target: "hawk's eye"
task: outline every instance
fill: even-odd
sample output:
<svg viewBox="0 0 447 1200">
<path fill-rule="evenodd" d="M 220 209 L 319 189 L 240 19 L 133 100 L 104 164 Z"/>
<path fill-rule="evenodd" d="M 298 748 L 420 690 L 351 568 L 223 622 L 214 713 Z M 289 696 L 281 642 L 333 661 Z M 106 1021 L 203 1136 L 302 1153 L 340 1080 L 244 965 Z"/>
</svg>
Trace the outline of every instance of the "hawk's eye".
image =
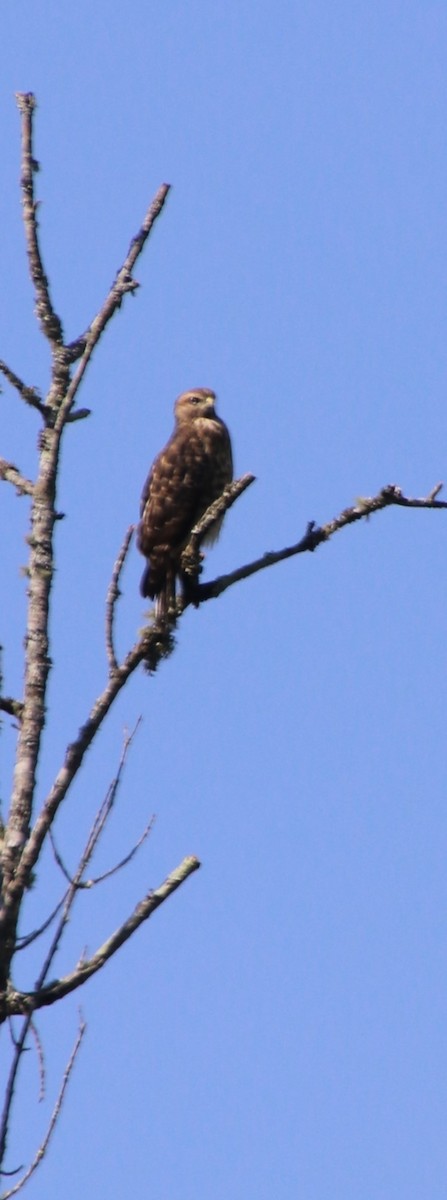
<svg viewBox="0 0 447 1200">
<path fill-rule="evenodd" d="M 200 397 L 196 396 L 191 396 L 190 399 L 192 404 L 197 405 L 199 402 L 200 404 Z"/>
</svg>

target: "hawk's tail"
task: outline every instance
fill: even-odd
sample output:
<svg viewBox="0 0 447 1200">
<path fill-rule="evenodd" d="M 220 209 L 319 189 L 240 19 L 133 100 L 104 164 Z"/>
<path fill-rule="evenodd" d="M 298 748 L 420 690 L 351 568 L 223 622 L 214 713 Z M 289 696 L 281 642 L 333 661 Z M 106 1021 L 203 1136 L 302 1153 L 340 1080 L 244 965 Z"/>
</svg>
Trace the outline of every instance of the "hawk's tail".
<svg viewBox="0 0 447 1200">
<path fill-rule="evenodd" d="M 154 573 L 150 562 L 148 562 L 141 579 L 140 586 L 140 592 L 143 598 L 147 598 L 155 600 L 155 615 L 157 619 L 166 619 L 170 610 L 175 604 L 175 574 L 169 571 L 164 579 L 160 582 L 156 577 L 154 580 Z"/>
<path fill-rule="evenodd" d="M 151 588 L 150 577 L 151 573 L 150 564 L 148 563 L 143 573 L 140 584 L 140 593 L 143 598 L 153 598 L 153 592 Z"/>
</svg>

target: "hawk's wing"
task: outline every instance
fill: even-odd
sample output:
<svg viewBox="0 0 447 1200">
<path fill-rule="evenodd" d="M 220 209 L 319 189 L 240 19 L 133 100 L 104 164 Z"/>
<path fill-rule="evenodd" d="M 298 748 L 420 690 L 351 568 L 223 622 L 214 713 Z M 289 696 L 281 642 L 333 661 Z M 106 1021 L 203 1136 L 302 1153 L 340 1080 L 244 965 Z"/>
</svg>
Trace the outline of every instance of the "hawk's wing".
<svg viewBox="0 0 447 1200">
<path fill-rule="evenodd" d="M 155 546 L 163 545 L 173 550 L 181 545 L 204 510 L 203 501 L 207 507 L 214 469 L 209 455 L 205 453 L 202 440 L 189 429 L 176 430 L 165 448 L 156 458 L 144 486 L 141 501 L 140 549 L 148 556 Z"/>
</svg>

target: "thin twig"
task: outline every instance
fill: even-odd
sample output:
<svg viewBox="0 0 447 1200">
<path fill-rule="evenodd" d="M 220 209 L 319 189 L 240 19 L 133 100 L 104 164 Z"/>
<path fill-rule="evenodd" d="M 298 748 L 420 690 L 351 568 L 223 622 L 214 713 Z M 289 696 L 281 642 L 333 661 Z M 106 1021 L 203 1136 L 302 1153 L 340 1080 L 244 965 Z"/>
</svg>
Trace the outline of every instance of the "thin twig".
<svg viewBox="0 0 447 1200">
<path fill-rule="evenodd" d="M 17 938 L 16 946 L 15 948 L 17 952 L 25 949 L 42 935 L 49 927 L 61 909 L 66 899 L 66 893 L 57 904 L 49 916 L 40 927 L 29 934 Z"/>
<path fill-rule="evenodd" d="M 46 415 L 45 406 L 39 393 L 36 388 L 27 386 L 7 365 L 4 360 L 0 360 L 0 371 L 8 381 L 16 390 L 24 401 L 29 405 L 35 408 L 45 419 Z"/>
<path fill-rule="evenodd" d="M 131 733 L 126 735 L 117 772 L 95 817 L 83 852 L 73 878 L 69 874 L 59 854 L 57 861 L 70 884 L 64 901 L 63 910 L 41 970 L 36 987 L 36 991 L 41 988 L 56 954 L 60 941 L 76 896 L 82 884 L 82 877 L 87 865 L 91 860 L 116 798 L 129 750 L 141 721 L 140 717 Z M 51 842 L 54 846 L 54 837 Z"/>
<path fill-rule="evenodd" d="M 118 769 L 117 774 L 96 816 L 74 878 L 71 882 L 64 899 L 61 916 L 39 973 L 36 985 L 36 992 L 40 993 L 55 956 L 73 904 L 83 872 L 91 858 L 114 801 L 130 745 L 140 722 L 140 718 L 131 734 L 126 737 Z M 33 1009 L 29 1009 L 25 1016 L 21 1032 L 17 1042 L 7 1082 L 0 1129 L 0 1164 L 3 1162 L 14 1095 L 16 1078 L 22 1054 L 23 1054 Z M 27 941 L 33 940 L 34 935 Z"/>
<path fill-rule="evenodd" d="M 0 1200 L 6 1200 L 18 1193 L 39 1166 L 45 1155 L 52 1135 L 61 1111 L 66 1089 L 87 1027 L 81 1015 L 77 1037 L 71 1054 L 65 1069 L 60 1089 L 50 1120 L 46 1134 L 30 1166 L 18 1182 L 10 1189 L 1 1196 Z"/>
<path fill-rule="evenodd" d="M 156 656 L 156 648 L 163 635 L 156 626 L 145 630 L 120 666 L 110 678 L 104 690 L 95 703 L 89 717 L 80 730 L 76 739 L 68 745 L 64 762 L 38 816 L 21 856 L 14 879 L 10 881 L 9 890 L 10 902 L 17 903 L 18 898 L 25 888 L 28 876 L 39 856 L 42 845 L 58 809 L 79 769 L 86 753 L 111 706 L 129 678 L 151 650 Z"/>
<path fill-rule="evenodd" d="M 44 271 L 38 236 L 37 205 L 34 194 L 34 174 L 38 168 L 33 151 L 33 120 L 36 103 L 33 93 L 17 93 L 16 98 L 18 107 L 21 113 L 22 147 L 21 178 L 22 200 L 27 248 L 31 277 L 35 288 L 36 304 L 36 313 L 43 332 L 53 346 L 60 346 L 64 340 L 61 321 L 55 311 L 51 300 L 48 280 Z"/>
<path fill-rule="evenodd" d="M 148 207 L 141 228 L 131 241 L 128 253 L 102 306 L 84 333 L 67 347 L 72 362 L 82 357 L 90 342 L 96 344 L 109 321 L 116 310 L 121 304 L 124 296 L 127 292 L 136 290 L 138 283 L 132 279 L 132 272 L 155 222 L 162 210 L 170 190 L 170 184 L 163 183 L 159 188 L 153 200 Z"/>
<path fill-rule="evenodd" d="M 90 324 L 86 332 L 68 346 L 67 350 L 71 363 L 80 360 L 77 369 L 69 385 L 56 422 L 56 429 L 61 428 L 67 419 L 84 374 L 94 350 L 110 320 L 121 305 L 124 297 L 129 292 L 134 292 L 139 285 L 132 277 L 132 272 L 155 223 L 163 208 L 170 189 L 170 184 L 162 184 L 146 212 L 141 228 L 131 241 L 128 253 L 102 306 Z"/>
<path fill-rule="evenodd" d="M 117 669 L 118 665 L 114 647 L 114 632 L 113 628 L 115 605 L 121 594 L 119 587 L 119 580 L 130 545 L 135 527 L 134 525 L 130 525 L 125 535 L 124 539 L 114 566 L 107 594 L 106 603 L 106 645 L 110 671 L 112 672 Z"/>
<path fill-rule="evenodd" d="M 29 1028 L 34 1038 L 38 1060 L 39 1074 L 39 1081 L 40 1085 L 39 1092 L 39 1103 L 45 1098 L 46 1084 L 46 1077 L 45 1060 L 42 1042 L 35 1022 L 31 1019 Z"/>
<path fill-rule="evenodd" d="M 56 846 L 52 828 L 49 829 L 49 837 L 55 860 L 71 887 L 78 890 L 89 889 L 113 875 L 130 862 L 147 837 L 153 826 L 155 818 L 152 816 L 139 839 L 123 859 L 101 875 L 87 880 L 81 879 L 84 869 L 92 855 L 115 801 L 122 774 L 131 744 L 142 720 L 140 715 L 131 734 L 126 736 L 116 776 L 109 787 L 95 819 L 81 862 L 77 869 L 75 877 L 71 876 Z"/>
<path fill-rule="evenodd" d="M 54 858 L 56 863 L 59 867 L 69 885 L 73 886 L 74 882 L 72 877 L 69 873 L 56 846 L 54 835 L 52 828 L 50 827 L 48 834 Z"/>
<path fill-rule="evenodd" d="M 100 875 L 77 883 L 71 879 L 59 854 L 55 846 L 52 831 L 49 831 L 49 835 L 55 857 L 59 865 L 69 882 L 79 890 L 88 890 L 101 883 L 113 876 L 123 868 L 129 864 L 152 830 L 154 825 L 155 816 L 153 815 L 138 839 L 126 856 L 113 866 Z"/>
<path fill-rule="evenodd" d="M 80 890 L 89 890 L 113 876 L 132 861 L 133 858 L 146 839 L 153 828 L 155 816 L 153 815 L 140 836 L 129 852 L 118 862 L 112 867 L 98 876 L 85 880 L 76 881 L 70 875 L 56 847 L 52 829 L 49 830 L 49 836 L 55 859 L 60 868 L 70 885 Z"/>
<path fill-rule="evenodd" d="M 93 878 L 89 880 L 83 881 L 82 886 L 85 888 L 90 888 L 100 883 L 113 876 L 124 867 L 128 865 L 151 832 L 154 826 L 155 816 L 153 815 L 137 841 L 125 857 L 101 875 Z"/>
<path fill-rule="evenodd" d="M 8 1026 L 9 1034 L 13 1045 L 16 1049 L 18 1043 L 14 1031 L 13 1024 L 13 1020 L 10 1016 L 8 1019 Z"/>
<path fill-rule="evenodd" d="M 0 479 L 11 483 L 16 489 L 18 495 L 26 494 L 31 496 L 34 491 L 34 485 L 30 480 L 23 476 L 15 465 L 0 457 Z"/>
<path fill-rule="evenodd" d="M 21 1031 L 19 1036 L 15 1043 L 15 1049 L 6 1085 L 4 1101 L 0 1126 L 0 1173 L 4 1159 L 10 1118 L 18 1069 L 25 1046 L 25 1043 L 33 1013 L 29 1012 L 23 1021 Z"/>
</svg>

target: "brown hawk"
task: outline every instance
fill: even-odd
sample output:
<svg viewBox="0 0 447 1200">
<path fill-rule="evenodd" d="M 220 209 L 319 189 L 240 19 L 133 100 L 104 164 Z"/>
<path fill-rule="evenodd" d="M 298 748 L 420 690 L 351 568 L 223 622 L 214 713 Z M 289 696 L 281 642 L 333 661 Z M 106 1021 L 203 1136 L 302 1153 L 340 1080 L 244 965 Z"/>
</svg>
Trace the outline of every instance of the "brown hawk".
<svg viewBox="0 0 447 1200">
<path fill-rule="evenodd" d="M 175 599 L 175 581 L 180 571 L 180 558 L 193 527 L 232 479 L 233 469 L 231 443 L 228 429 L 215 410 L 216 393 L 206 388 L 196 388 L 181 394 L 175 404 L 175 428 L 167 444 L 155 459 L 143 489 L 137 538 L 138 548 L 148 561 L 140 585 L 141 594 L 156 600 L 157 616 L 165 616 Z M 211 527 L 204 541 L 213 543 L 219 534 L 223 517 Z"/>
</svg>

